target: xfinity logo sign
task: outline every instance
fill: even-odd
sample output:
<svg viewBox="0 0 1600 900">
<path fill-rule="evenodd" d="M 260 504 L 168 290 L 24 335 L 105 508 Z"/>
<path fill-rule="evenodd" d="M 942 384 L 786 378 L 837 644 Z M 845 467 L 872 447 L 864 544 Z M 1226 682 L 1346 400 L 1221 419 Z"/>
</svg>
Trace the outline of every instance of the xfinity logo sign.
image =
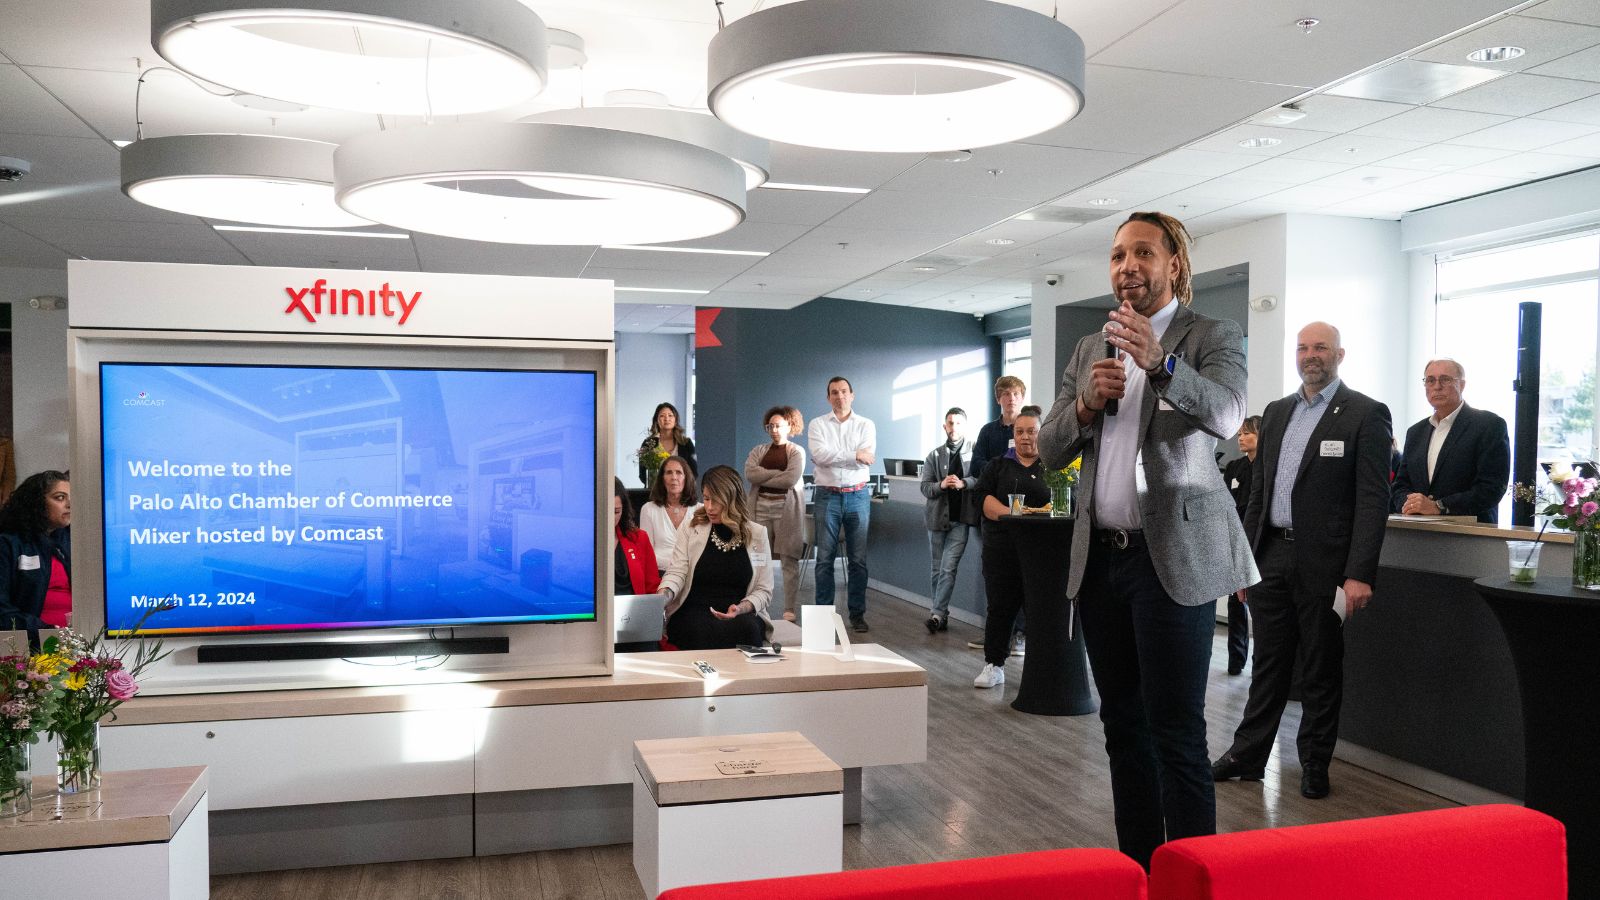
<svg viewBox="0 0 1600 900">
<path fill-rule="evenodd" d="M 326 279 L 318 278 L 312 286 L 301 288 L 286 287 L 285 291 L 291 300 L 283 312 L 287 315 L 302 314 L 309 323 L 316 323 L 319 316 L 369 316 L 398 317 L 397 325 L 403 326 L 420 301 L 422 291 L 416 291 L 408 297 L 404 292 L 392 289 L 387 281 L 377 290 L 344 289 L 328 287 Z"/>
</svg>

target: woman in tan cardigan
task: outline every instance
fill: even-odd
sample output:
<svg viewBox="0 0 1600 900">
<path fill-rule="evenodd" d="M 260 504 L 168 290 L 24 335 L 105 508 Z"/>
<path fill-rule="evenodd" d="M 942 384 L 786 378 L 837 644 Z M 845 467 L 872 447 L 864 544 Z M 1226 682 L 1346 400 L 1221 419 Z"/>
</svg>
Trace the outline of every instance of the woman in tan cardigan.
<svg viewBox="0 0 1600 900">
<path fill-rule="evenodd" d="M 747 457 L 744 468 L 745 477 L 750 483 L 749 504 L 755 521 L 768 529 L 773 554 L 781 560 L 784 592 L 784 620 L 795 622 L 799 592 L 800 563 L 805 541 L 805 507 L 802 478 L 806 457 L 804 450 L 791 439 L 803 431 L 803 417 L 793 406 L 774 406 L 764 416 L 764 427 L 771 441 L 755 447 Z"/>
<path fill-rule="evenodd" d="M 770 548 L 766 528 L 751 520 L 739 474 L 729 466 L 716 466 L 705 473 L 702 483 L 702 505 L 680 531 L 671 562 L 661 581 L 660 592 L 667 594 L 667 640 L 680 650 L 730 648 L 740 644 L 762 644 L 772 635 L 772 624 L 765 611 L 771 597 Z"/>
</svg>

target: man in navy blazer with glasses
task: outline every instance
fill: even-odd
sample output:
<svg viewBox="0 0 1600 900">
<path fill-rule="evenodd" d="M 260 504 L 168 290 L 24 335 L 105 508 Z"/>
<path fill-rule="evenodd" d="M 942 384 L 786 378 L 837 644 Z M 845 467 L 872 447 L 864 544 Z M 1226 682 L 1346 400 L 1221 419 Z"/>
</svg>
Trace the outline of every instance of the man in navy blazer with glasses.
<svg viewBox="0 0 1600 900">
<path fill-rule="evenodd" d="M 1409 515 L 1476 516 L 1479 522 L 1498 523 L 1498 506 L 1507 489 L 1510 476 L 1510 445 L 1506 421 L 1493 412 L 1471 408 L 1462 398 L 1466 383 L 1464 367 L 1452 359 L 1435 359 L 1425 365 L 1423 384 L 1433 414 L 1408 428 L 1400 469 L 1392 485 L 1391 512 Z"/>
</svg>

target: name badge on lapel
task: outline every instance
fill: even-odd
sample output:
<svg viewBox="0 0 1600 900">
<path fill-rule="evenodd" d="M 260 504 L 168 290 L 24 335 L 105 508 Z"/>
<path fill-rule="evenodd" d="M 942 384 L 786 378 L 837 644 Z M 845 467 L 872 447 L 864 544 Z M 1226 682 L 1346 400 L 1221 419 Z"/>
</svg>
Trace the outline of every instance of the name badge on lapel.
<svg viewBox="0 0 1600 900">
<path fill-rule="evenodd" d="M 1320 443 L 1320 456 L 1341 458 L 1345 455 L 1344 450 L 1344 442 L 1336 440 L 1327 440 Z"/>
</svg>

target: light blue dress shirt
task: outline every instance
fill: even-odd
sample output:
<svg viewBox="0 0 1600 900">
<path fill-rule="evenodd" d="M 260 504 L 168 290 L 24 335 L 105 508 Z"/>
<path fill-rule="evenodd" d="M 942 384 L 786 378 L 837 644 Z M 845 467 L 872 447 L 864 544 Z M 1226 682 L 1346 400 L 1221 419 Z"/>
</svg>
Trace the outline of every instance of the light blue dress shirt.
<svg viewBox="0 0 1600 900">
<path fill-rule="evenodd" d="M 1292 529 L 1292 490 L 1311 436 L 1327 409 L 1332 398 L 1342 382 L 1337 377 L 1308 400 L 1305 396 L 1303 388 L 1295 393 L 1296 400 L 1283 436 L 1279 454 L 1268 521 L 1271 526 Z"/>
</svg>

